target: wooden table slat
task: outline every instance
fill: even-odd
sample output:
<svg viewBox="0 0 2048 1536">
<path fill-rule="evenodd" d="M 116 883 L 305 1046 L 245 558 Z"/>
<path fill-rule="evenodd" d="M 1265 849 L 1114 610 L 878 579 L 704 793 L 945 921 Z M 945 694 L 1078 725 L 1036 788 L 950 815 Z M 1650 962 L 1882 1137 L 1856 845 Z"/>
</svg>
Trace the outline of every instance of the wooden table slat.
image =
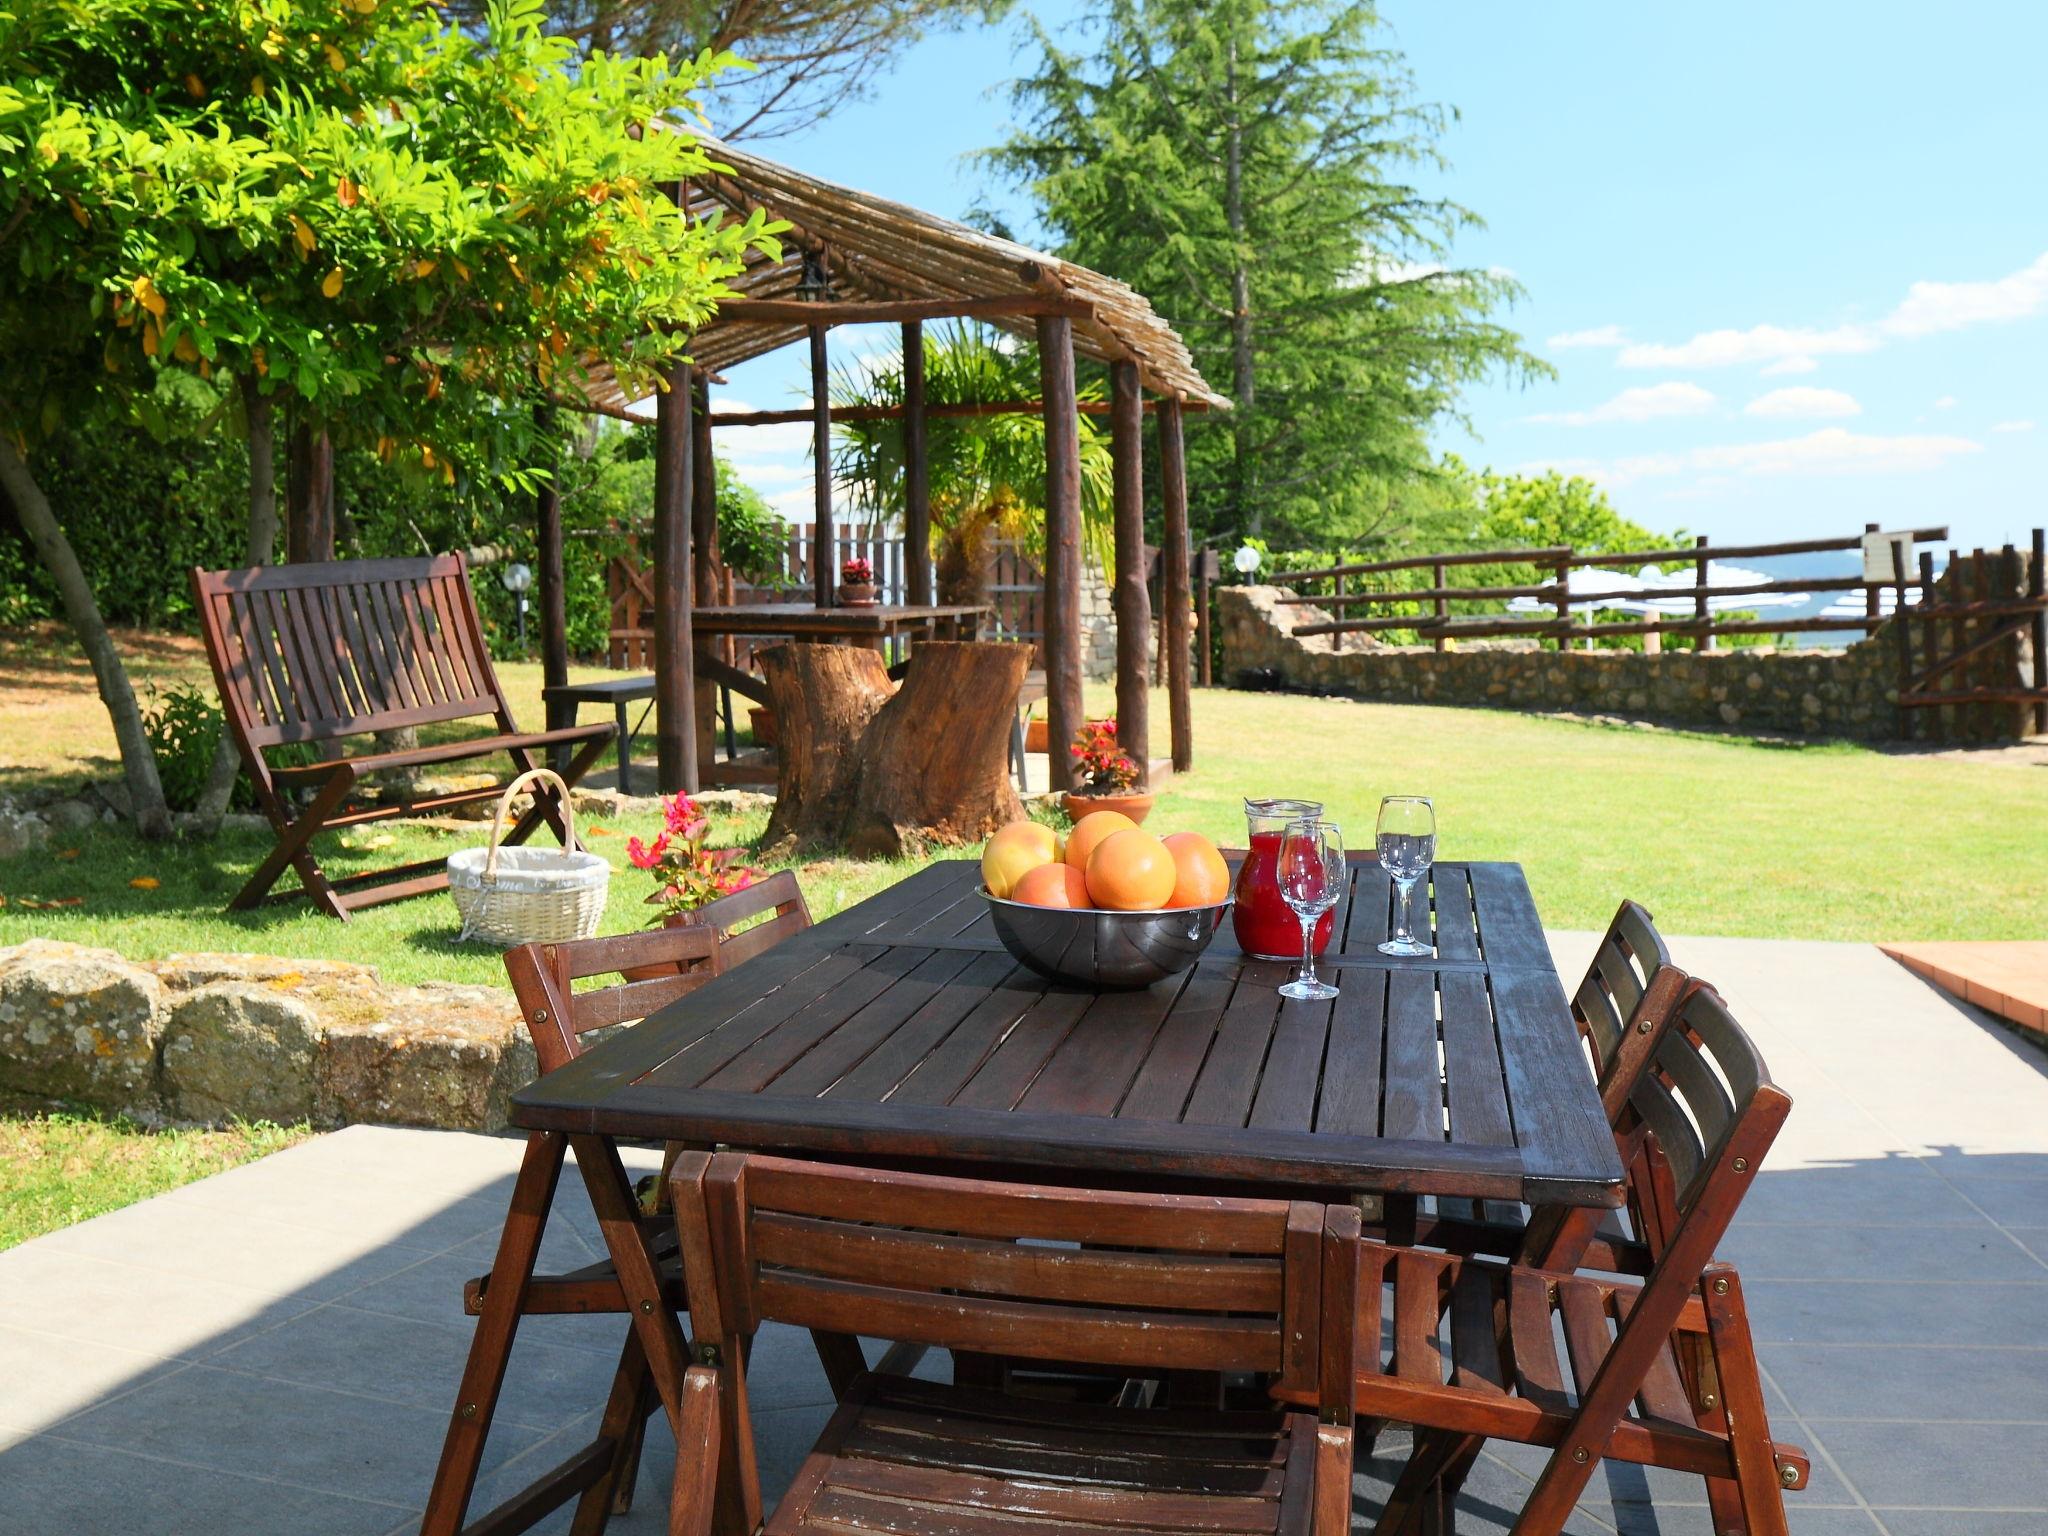
<svg viewBox="0 0 2048 1536">
<path fill-rule="evenodd" d="M 762 1091 L 809 1098 L 824 1093 L 879 1045 L 906 1025 L 975 959 L 971 953 L 949 950 L 932 952 L 902 979 L 840 1023 L 809 1050 L 762 1085 Z M 705 1086 L 726 1086 L 719 1081 Z"/>
<path fill-rule="evenodd" d="M 1330 1029 L 1332 1001 L 1283 1000 L 1247 1123 L 1256 1128 L 1313 1129 L 1322 1076 L 1321 1069 Z"/>
<path fill-rule="evenodd" d="M 1442 1072 L 1440 1067 L 1434 977 L 1429 973 L 1411 970 L 1389 974 L 1384 1065 L 1384 1102 L 1382 1134 L 1393 1139 L 1443 1139 L 1444 1133 Z"/>
<path fill-rule="evenodd" d="M 876 1045 L 866 1058 L 823 1091 L 827 1094 L 878 1100 L 905 1081 L 956 1028 L 978 1009 L 989 1008 L 1007 979 L 1024 973 L 1006 953 L 967 955 L 965 968 L 938 989 L 917 1013 Z"/>
<path fill-rule="evenodd" d="M 1292 974 L 1288 967 L 1274 962 L 1246 961 L 1190 1096 L 1183 1119 L 1184 1124 L 1241 1127 L 1246 1124 L 1281 1004 L 1276 988 Z"/>
</svg>

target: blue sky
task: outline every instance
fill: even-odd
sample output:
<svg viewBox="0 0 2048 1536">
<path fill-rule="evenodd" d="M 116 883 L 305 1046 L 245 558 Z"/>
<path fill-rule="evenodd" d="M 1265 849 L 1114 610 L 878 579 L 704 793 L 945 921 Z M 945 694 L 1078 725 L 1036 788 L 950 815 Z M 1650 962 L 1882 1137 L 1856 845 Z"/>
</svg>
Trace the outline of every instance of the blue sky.
<svg viewBox="0 0 2048 1536">
<path fill-rule="evenodd" d="M 1485 218 L 1454 255 L 1459 264 L 1508 268 L 1529 292 L 1508 318 L 1560 377 L 1529 388 L 1485 387 L 1467 397 L 1472 431 L 1448 424 L 1438 445 L 1502 470 L 1560 466 L 1597 477 L 1623 511 L 1646 525 L 1739 542 L 1946 523 L 1965 545 L 2020 540 L 2048 511 L 2048 115 L 2037 66 L 2048 53 L 2048 6 L 1986 3 L 1936 12 L 1892 4 L 1661 6 L 1388 0 L 1389 37 L 1407 53 L 1419 94 L 1461 113 L 1442 145 L 1453 164 L 1428 185 Z M 1014 23 L 919 44 L 873 96 L 810 131 L 759 147 L 804 169 L 953 215 L 987 193 L 963 154 L 1003 136 L 1020 29 Z M 807 509 L 802 429 L 725 433 L 720 444 L 793 513 Z M 801 349 L 736 370 L 723 401 L 767 408 L 803 398 Z M 1056 26 L 1076 8 L 1052 3 L 1037 10 Z M 858 332 L 838 332 L 834 345 L 874 345 Z"/>
</svg>

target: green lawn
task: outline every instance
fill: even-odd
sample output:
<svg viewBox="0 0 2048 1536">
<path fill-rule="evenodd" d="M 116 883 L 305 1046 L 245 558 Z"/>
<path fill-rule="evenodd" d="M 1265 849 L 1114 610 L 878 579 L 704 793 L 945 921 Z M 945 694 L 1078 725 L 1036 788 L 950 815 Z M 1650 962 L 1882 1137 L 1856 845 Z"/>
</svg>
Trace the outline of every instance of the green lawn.
<svg viewBox="0 0 2048 1536">
<path fill-rule="evenodd" d="M 282 1128 L 267 1123 L 234 1125 L 220 1130 L 147 1131 L 123 1117 L 32 1111 L 0 1118 L 0 1251 L 46 1232 L 113 1210 L 288 1146 L 310 1134 L 304 1127 Z"/>
<path fill-rule="evenodd" d="M 2040 937 L 2048 923 L 2048 769 L 1949 757 L 1886 754 L 1846 745 L 1786 746 L 1719 737 L 1615 728 L 1506 713 L 1215 691 L 1196 694 L 1197 771 L 1167 783 L 1152 826 L 1199 829 L 1224 844 L 1242 841 L 1244 793 L 1320 798 L 1362 848 L 1382 793 L 1424 792 L 1437 798 L 1443 857 L 1516 859 L 1526 866 L 1546 921 L 1558 927 L 1600 927 L 1624 894 L 1645 902 L 1669 932 L 1858 940 Z M 38 934 L 113 947 L 136 959 L 206 948 L 373 962 L 392 980 L 502 980 L 491 952 L 453 943 L 453 907 L 444 895 L 372 910 L 343 925 L 290 906 L 230 917 L 218 910 L 269 844 L 266 834 L 232 834 L 211 845 L 150 847 L 109 828 L 47 853 L 0 863 L 0 945 Z M 373 825 L 328 841 L 330 869 L 434 855 L 484 838 L 483 826 L 457 833 Z M 822 917 L 901 877 L 907 867 L 836 860 L 797 866 L 816 914 Z M 648 822 L 593 825 L 590 843 L 620 866 L 604 931 L 625 931 L 645 921 L 644 878 L 624 864 L 625 834 L 653 832 Z M 719 841 L 743 841 L 759 833 L 761 816 L 716 823 Z M 537 668 L 507 667 L 507 683 L 519 694 L 537 691 Z M 1163 751 L 1166 702 L 1157 696 L 1152 713 Z M 41 909 L 24 903 L 74 897 L 78 905 Z"/>
</svg>

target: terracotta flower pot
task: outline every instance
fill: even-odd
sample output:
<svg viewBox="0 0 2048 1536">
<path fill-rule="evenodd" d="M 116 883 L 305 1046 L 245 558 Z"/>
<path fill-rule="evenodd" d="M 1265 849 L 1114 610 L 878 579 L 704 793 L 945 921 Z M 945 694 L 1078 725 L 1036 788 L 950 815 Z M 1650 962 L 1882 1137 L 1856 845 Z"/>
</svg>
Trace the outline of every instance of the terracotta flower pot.
<svg viewBox="0 0 2048 1536">
<path fill-rule="evenodd" d="M 842 606 L 875 606 L 878 602 L 878 588 L 873 582 L 863 583 L 842 582 L 838 589 L 839 601 Z"/>
<path fill-rule="evenodd" d="M 776 720 L 773 710 L 765 706 L 750 706 L 748 710 L 751 732 L 756 745 L 772 747 L 778 744 Z"/>
<path fill-rule="evenodd" d="M 1117 794 L 1087 794 L 1068 792 L 1063 795 L 1062 804 L 1068 815 L 1077 822 L 1086 815 L 1100 811 L 1115 811 L 1128 817 L 1135 823 L 1142 823 L 1153 807 L 1154 795 L 1148 792 L 1137 792 Z"/>
</svg>

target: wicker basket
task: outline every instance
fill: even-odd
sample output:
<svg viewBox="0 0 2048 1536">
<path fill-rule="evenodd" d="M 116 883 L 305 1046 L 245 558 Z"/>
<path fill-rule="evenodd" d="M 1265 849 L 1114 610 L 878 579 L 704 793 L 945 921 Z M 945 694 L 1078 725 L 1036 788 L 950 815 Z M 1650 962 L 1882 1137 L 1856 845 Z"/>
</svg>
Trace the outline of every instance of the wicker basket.
<svg viewBox="0 0 2048 1536">
<path fill-rule="evenodd" d="M 488 846 L 457 851 L 448 858 L 449 889 L 463 922 L 459 938 L 508 948 L 527 942 L 559 942 L 593 937 L 606 906 L 611 868 L 606 859 L 577 847 L 573 811 L 567 784 L 550 769 L 540 768 L 519 775 L 505 788 L 494 813 Z M 534 779 L 552 780 L 565 818 L 566 840 L 560 849 L 499 846 L 511 800 L 525 784 Z"/>
</svg>

